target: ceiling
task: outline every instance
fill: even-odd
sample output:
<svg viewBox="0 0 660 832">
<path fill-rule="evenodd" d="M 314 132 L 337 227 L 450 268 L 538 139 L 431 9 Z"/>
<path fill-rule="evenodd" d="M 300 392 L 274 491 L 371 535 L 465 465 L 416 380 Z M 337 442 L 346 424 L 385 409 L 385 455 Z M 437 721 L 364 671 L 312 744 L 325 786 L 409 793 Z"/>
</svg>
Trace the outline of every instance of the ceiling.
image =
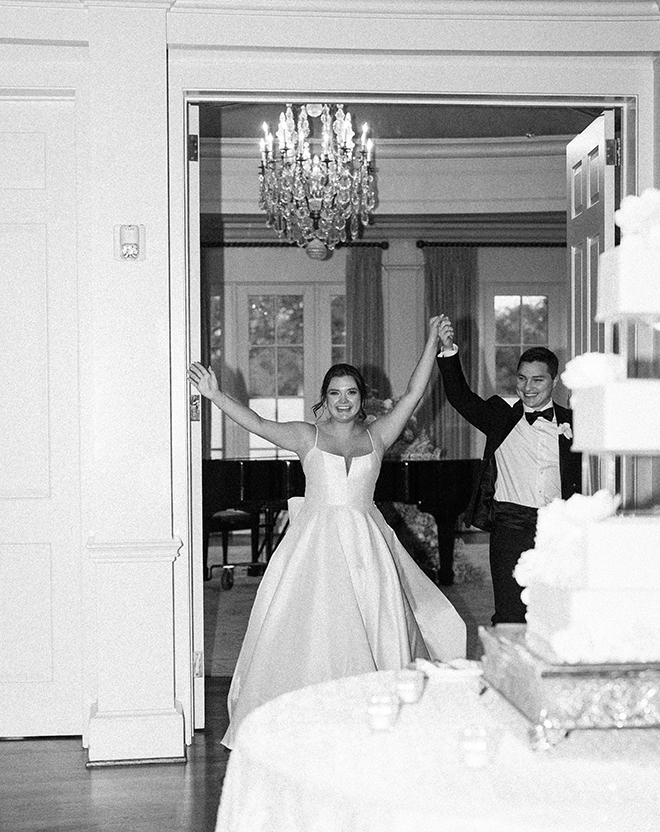
<svg viewBox="0 0 660 832">
<path fill-rule="evenodd" d="M 369 123 L 370 135 L 375 139 L 423 139 L 510 138 L 577 135 L 601 112 L 602 108 L 539 106 L 513 106 L 409 103 L 381 104 L 345 101 L 345 110 L 351 112 L 356 133 L 364 122 Z M 211 138 L 259 138 L 262 134 L 263 121 L 269 124 L 271 131 L 275 130 L 284 104 L 269 102 L 204 102 L 200 107 L 200 136 Z M 294 104 L 294 114 L 299 108 Z"/>
</svg>

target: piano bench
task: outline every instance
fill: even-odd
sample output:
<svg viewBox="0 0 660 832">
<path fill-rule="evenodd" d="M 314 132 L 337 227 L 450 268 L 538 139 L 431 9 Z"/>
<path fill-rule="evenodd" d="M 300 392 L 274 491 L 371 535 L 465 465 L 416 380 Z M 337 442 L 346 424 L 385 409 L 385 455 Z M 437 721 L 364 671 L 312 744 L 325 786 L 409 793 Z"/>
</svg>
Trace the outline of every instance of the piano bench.
<svg viewBox="0 0 660 832">
<path fill-rule="evenodd" d="M 258 508 L 253 511 L 247 511 L 236 509 L 226 509 L 214 513 L 206 521 L 204 525 L 204 535 L 205 539 L 204 552 L 204 580 L 212 578 L 212 569 L 220 567 L 219 563 L 208 568 L 208 538 L 214 534 L 220 534 L 222 539 L 223 566 L 228 564 L 228 557 L 229 533 L 235 530 L 251 529 L 252 549 L 258 551 L 259 541 L 259 532 L 261 517 L 261 512 Z"/>
</svg>

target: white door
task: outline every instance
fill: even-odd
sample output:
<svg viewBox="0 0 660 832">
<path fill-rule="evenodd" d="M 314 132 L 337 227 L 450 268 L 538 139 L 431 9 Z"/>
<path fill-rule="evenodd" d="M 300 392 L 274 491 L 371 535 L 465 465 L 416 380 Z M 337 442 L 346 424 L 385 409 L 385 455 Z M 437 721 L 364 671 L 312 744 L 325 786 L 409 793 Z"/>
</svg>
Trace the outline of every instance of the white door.
<svg viewBox="0 0 660 832">
<path fill-rule="evenodd" d="M 586 352 L 605 351 L 605 328 L 595 321 L 599 259 L 600 253 L 614 245 L 614 219 L 617 152 L 616 147 L 614 111 L 605 111 L 567 145 L 567 239 L 571 288 L 570 301 L 569 354 L 571 358 Z"/>
<path fill-rule="evenodd" d="M 0 354 L 2 358 L 2 393 L 0 403 L 0 605 L 2 627 L 0 645 L 0 736 L 21 736 L 83 734 L 81 679 L 80 493 L 76 233 L 74 100 L 16 99 L 5 98 L 0 101 Z"/>
<path fill-rule="evenodd" d="M 192 554 L 191 574 L 192 580 L 193 701 L 195 730 L 205 728 L 204 654 L 203 566 L 202 557 L 202 425 L 201 417 L 202 405 L 199 394 L 191 386 L 189 408 L 189 429 L 191 508 L 189 550 Z M 188 238 L 186 242 L 188 291 L 189 361 L 199 361 L 202 355 L 201 336 L 201 313 L 200 296 L 201 286 L 200 257 L 200 192 L 199 137 L 199 104 L 187 104 L 187 180 L 186 201 Z"/>
<path fill-rule="evenodd" d="M 603 352 L 612 350 L 612 332 L 596 321 L 599 257 L 602 252 L 614 246 L 614 216 L 616 197 L 616 170 L 620 154 L 617 150 L 614 111 L 605 111 L 568 144 L 567 151 L 567 239 L 570 281 L 569 353 L 571 358 L 587 352 Z M 625 502 L 631 486 L 630 469 L 621 459 L 612 456 L 592 457 L 583 455 L 583 491 L 590 494 L 603 487 L 613 492 L 622 493 Z"/>
</svg>

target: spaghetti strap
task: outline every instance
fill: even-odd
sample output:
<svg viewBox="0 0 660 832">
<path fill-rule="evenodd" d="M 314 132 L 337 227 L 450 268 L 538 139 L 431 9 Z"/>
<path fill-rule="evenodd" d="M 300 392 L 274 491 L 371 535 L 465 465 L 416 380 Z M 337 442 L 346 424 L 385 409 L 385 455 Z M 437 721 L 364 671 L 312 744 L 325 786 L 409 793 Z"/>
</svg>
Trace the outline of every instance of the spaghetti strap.
<svg viewBox="0 0 660 832">
<path fill-rule="evenodd" d="M 315 424 L 315 439 L 314 448 L 318 447 L 317 446 L 318 438 L 318 426 L 319 425 Z"/>
<path fill-rule="evenodd" d="M 368 428 L 366 428 L 366 431 L 369 436 L 371 442 L 372 450 L 373 451 L 375 451 L 375 447 L 374 444 L 373 439 L 370 432 Z"/>
</svg>

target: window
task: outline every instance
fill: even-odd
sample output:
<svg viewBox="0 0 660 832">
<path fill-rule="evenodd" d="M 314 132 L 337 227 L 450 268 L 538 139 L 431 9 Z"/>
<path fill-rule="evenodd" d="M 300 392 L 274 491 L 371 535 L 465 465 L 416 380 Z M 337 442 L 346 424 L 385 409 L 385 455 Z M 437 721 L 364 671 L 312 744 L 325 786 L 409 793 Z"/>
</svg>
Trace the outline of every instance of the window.
<svg viewBox="0 0 660 832">
<path fill-rule="evenodd" d="M 248 298 L 248 384 L 249 406 L 262 416 L 275 421 L 303 420 L 305 411 L 304 378 L 304 304 L 303 295 L 250 294 Z M 249 458 L 272 457 L 289 457 L 294 455 L 278 448 L 263 438 L 249 434 Z"/>
<path fill-rule="evenodd" d="M 222 298 L 210 295 L 208 329 L 213 364 L 226 392 L 250 406 L 265 418 L 281 421 L 313 420 L 312 406 L 318 399 L 321 381 L 330 364 L 346 361 L 346 319 L 344 285 L 335 281 L 314 285 L 281 281 L 276 283 L 239 282 L 229 286 Z M 263 439 L 247 432 L 228 419 L 216 408 L 210 408 L 211 430 L 210 452 L 211 458 L 294 458 L 295 454 L 280 449 Z"/>
<path fill-rule="evenodd" d="M 346 363 L 346 299 L 345 294 L 335 294 L 330 296 L 330 321 L 331 343 L 331 364 Z"/>
<path fill-rule="evenodd" d="M 495 375 L 496 393 L 504 397 L 516 395 L 516 370 L 519 357 L 524 350 L 534 346 L 549 346 L 549 300 L 547 295 L 496 295 L 493 300 L 493 307 L 495 331 Z"/>
</svg>

